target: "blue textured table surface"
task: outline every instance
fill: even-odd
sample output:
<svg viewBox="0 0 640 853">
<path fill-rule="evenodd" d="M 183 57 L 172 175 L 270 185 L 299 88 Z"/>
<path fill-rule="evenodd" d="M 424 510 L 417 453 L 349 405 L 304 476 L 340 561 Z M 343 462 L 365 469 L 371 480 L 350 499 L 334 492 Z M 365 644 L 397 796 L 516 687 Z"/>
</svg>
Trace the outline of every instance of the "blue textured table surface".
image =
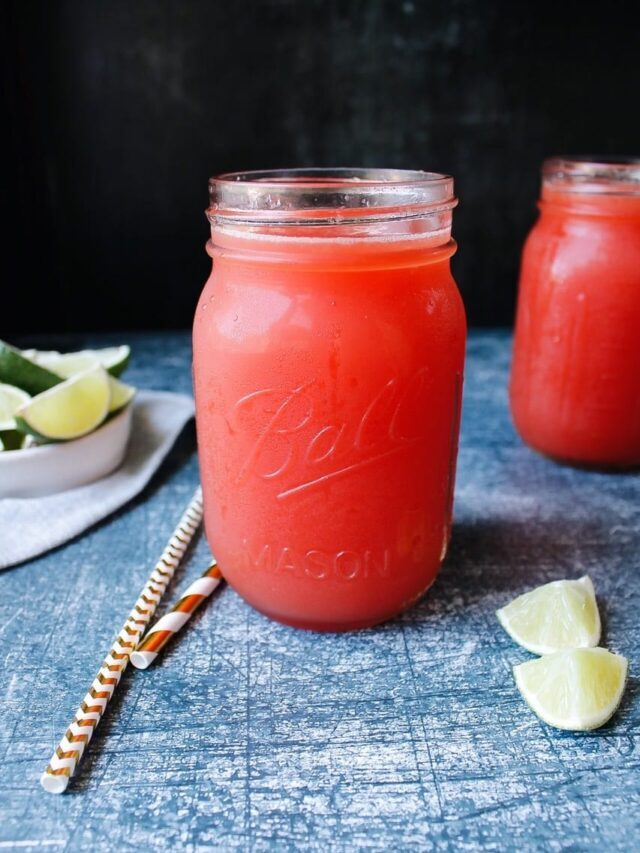
<svg viewBox="0 0 640 853">
<path fill-rule="evenodd" d="M 640 657 L 640 477 L 633 475 L 604 475 L 557 466 L 523 447 L 510 423 L 505 392 L 511 341 L 505 333 L 474 333 L 469 344 L 452 547 L 437 583 L 417 606 L 397 620 L 376 629 L 344 635 L 318 635 L 289 629 L 262 618 L 226 587 L 147 672 L 128 670 L 68 792 L 59 798 L 42 792 L 38 779 L 195 486 L 198 477 L 193 429 L 188 428 L 154 481 L 138 499 L 78 540 L 40 559 L 0 574 L 0 755 L 0 848 L 14 850 L 340 850 L 361 849 L 472 850 L 638 850 L 640 823 L 640 748 L 637 662 Z M 548 728 L 529 711 L 515 689 L 510 667 L 528 658 L 499 627 L 493 611 L 515 595 L 539 583 L 588 573 L 593 577 L 604 622 L 604 643 L 631 658 L 631 677 L 621 709 L 609 725 L 593 733 L 573 735 Z M 142 388 L 190 390 L 190 342 L 186 333 L 133 336 L 134 360 L 127 378 Z M 167 600 L 205 568 L 209 551 L 201 539 L 167 595 Z M 113 342 L 103 339 L 67 340 L 68 345 Z"/>
</svg>

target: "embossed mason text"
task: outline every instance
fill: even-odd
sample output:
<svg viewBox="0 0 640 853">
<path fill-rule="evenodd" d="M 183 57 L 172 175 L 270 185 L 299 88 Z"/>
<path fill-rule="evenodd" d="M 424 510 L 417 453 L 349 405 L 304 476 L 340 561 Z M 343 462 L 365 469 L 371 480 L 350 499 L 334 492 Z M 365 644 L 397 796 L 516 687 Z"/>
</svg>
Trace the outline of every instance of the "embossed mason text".
<svg viewBox="0 0 640 853">
<path fill-rule="evenodd" d="M 260 571 L 321 580 L 332 578 L 344 581 L 353 581 L 359 578 L 388 578 L 391 571 L 391 559 L 389 549 L 367 549 L 362 552 L 351 550 L 330 551 L 318 549 L 310 549 L 304 552 L 296 552 L 293 548 L 267 543 L 251 543 L 245 539 L 244 545 L 247 568 Z"/>
</svg>

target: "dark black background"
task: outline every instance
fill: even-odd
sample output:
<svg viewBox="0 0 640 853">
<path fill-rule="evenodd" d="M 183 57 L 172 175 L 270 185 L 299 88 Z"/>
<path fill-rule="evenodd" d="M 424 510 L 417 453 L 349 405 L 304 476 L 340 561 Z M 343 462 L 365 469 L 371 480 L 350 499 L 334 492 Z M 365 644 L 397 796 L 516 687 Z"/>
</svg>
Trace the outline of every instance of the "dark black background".
<svg viewBox="0 0 640 853">
<path fill-rule="evenodd" d="M 4 165 L 5 209 L 11 222 L 3 253 L 4 276 L 0 309 L 0 337 L 33 332 L 188 326 L 209 263 L 202 247 L 208 233 L 203 213 L 208 175 L 225 170 L 301 165 L 366 165 L 422 168 L 454 174 L 461 203 L 453 219 L 460 250 L 453 264 L 472 324 L 497 325 L 512 322 L 520 247 L 534 218 L 540 160 L 553 153 L 635 154 L 640 124 L 637 32 L 629 4 L 603 4 L 596 16 L 584 3 L 501 0 L 257 0 L 253 2 L 199 0 L 69 0 L 49 3 L 18 0 L 2 4 L 7 154 Z"/>
</svg>

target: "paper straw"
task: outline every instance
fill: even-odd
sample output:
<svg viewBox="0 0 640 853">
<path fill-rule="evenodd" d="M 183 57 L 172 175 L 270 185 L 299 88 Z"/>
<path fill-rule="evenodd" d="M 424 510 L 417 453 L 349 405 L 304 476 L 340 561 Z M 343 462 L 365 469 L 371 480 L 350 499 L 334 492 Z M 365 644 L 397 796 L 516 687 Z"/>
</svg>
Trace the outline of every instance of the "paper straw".
<svg viewBox="0 0 640 853">
<path fill-rule="evenodd" d="M 47 792 L 59 794 L 65 790 L 115 690 L 128 663 L 131 652 L 136 646 L 144 630 L 155 613 L 156 608 L 185 552 L 200 524 L 203 512 L 201 488 L 198 487 L 120 632 L 108 652 L 91 686 L 54 753 L 40 780 L 43 787 Z"/>
<path fill-rule="evenodd" d="M 157 623 L 151 628 L 137 648 L 130 656 L 130 661 L 137 669 L 146 669 L 155 659 L 168 640 L 186 624 L 196 610 L 213 592 L 218 586 L 223 578 L 214 558 L 212 563 L 199 579 L 192 583 L 171 610 L 159 619 Z"/>
</svg>

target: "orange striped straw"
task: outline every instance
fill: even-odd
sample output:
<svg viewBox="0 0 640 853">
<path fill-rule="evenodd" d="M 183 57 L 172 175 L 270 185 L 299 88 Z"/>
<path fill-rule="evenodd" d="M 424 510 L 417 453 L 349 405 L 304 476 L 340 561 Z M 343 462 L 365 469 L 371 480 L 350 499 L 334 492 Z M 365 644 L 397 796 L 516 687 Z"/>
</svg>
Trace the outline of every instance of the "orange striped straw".
<svg viewBox="0 0 640 853">
<path fill-rule="evenodd" d="M 199 579 L 193 582 L 170 611 L 160 618 L 156 624 L 150 629 L 135 651 L 131 652 L 130 659 L 132 665 L 139 669 L 146 669 L 155 659 L 160 651 L 174 634 L 180 630 L 188 621 L 204 600 L 208 598 L 218 586 L 223 578 L 214 558 L 212 563 Z"/>
<path fill-rule="evenodd" d="M 96 728 L 99 723 L 129 661 L 129 657 L 154 614 L 158 604 L 200 524 L 203 512 L 201 488 L 198 487 L 120 632 L 108 652 L 93 682 L 40 779 L 43 788 L 50 793 L 62 793 L 67 787 Z"/>
</svg>

